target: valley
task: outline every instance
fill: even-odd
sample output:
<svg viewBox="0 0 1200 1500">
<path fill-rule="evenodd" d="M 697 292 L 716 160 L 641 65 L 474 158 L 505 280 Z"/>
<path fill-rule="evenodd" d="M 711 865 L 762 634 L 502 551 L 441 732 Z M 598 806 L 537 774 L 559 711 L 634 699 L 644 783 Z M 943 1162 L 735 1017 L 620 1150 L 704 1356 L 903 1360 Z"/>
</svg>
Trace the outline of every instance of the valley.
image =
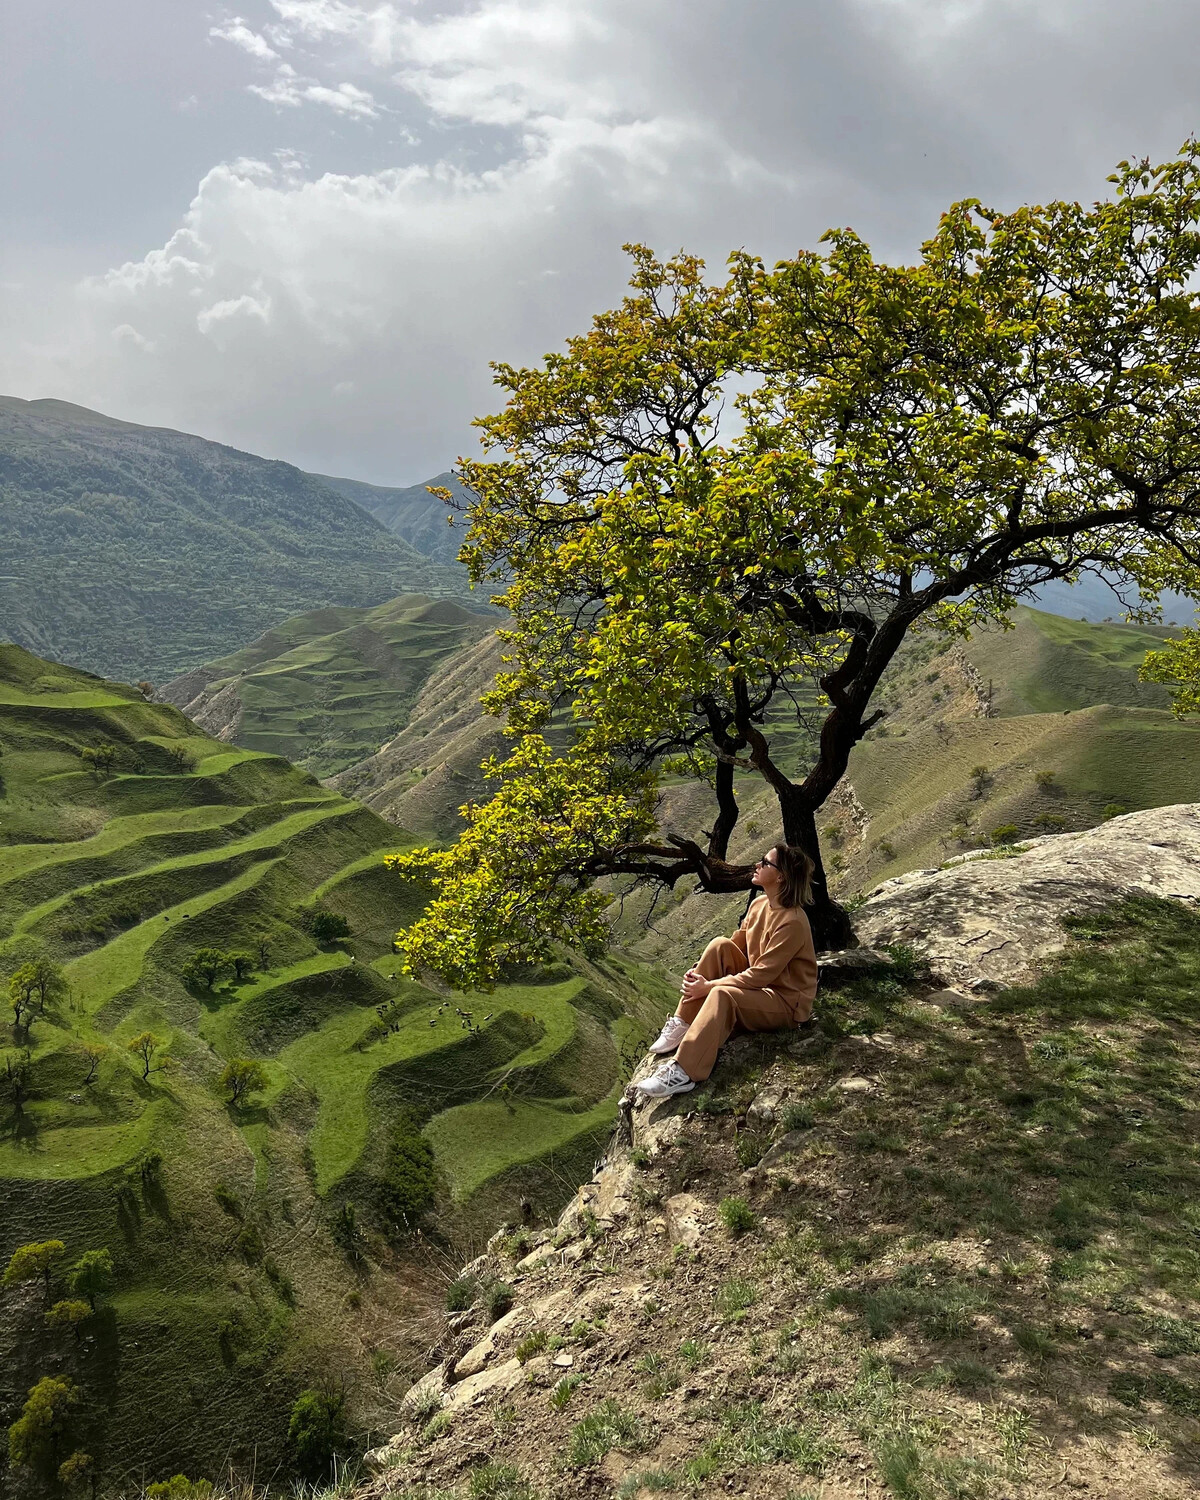
<svg viewBox="0 0 1200 1500">
<path fill-rule="evenodd" d="M 75 1341 L 44 1327 L 40 1292 L 6 1289 L 0 1326 L 0 1406 L 7 1414 L 47 1369 L 69 1369 L 84 1394 L 75 1427 L 110 1487 L 141 1471 L 196 1473 L 285 1462 L 288 1415 L 298 1392 L 335 1370 L 352 1384 L 351 1421 L 363 1433 L 387 1418 L 389 1391 L 416 1358 L 429 1310 L 442 1302 L 448 1247 L 460 1254 L 528 1198 L 540 1217 L 565 1200 L 608 1136 L 620 1088 L 666 998 L 664 981 L 630 959 L 517 975 L 488 996 L 450 996 L 396 976 L 390 938 L 420 909 L 421 896 L 384 871 L 381 858 L 413 837 L 276 755 L 211 740 L 172 706 L 5 645 L 0 661 L 0 978 L 42 961 L 55 977 L 43 1006 L 6 1024 L 4 1058 L 22 1077 L 0 1100 L 0 1258 L 24 1243 L 62 1239 L 70 1257 L 106 1249 L 114 1262 L 112 1287 Z M 396 1186 L 391 1162 L 415 1138 L 432 1147 L 424 1179 Z M 232 1099 L 229 1064 L 256 1064 L 253 1088 Z M 149 1435 L 138 1417 L 152 1393 L 162 1420 Z M 410 1227 L 421 1216 L 430 1239 L 417 1255 Z M 214 973 L 196 970 L 214 953 Z"/>
</svg>

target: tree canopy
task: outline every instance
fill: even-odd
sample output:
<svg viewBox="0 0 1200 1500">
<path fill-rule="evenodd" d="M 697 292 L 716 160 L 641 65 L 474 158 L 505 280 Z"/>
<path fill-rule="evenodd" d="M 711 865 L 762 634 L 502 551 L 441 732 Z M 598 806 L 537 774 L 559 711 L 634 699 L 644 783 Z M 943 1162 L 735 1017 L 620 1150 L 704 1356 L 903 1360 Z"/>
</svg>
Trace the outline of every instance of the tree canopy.
<svg viewBox="0 0 1200 1500">
<path fill-rule="evenodd" d="M 429 967 L 464 985 L 492 983 L 503 961 L 541 957 L 556 940 L 600 945 L 613 877 L 673 888 L 682 879 L 714 893 L 748 888 L 752 867 L 729 862 L 739 777 L 761 777 L 776 795 L 781 836 L 818 862 L 812 918 L 819 946 L 846 940 L 850 925 L 826 885 L 814 816 L 844 775 L 852 749 L 882 714 L 871 698 L 909 631 L 959 635 L 1006 614 L 1043 583 L 1103 571 L 1146 619 L 1162 587 L 1195 592 L 1200 501 L 1200 302 L 1191 286 L 1200 257 L 1200 145 L 1189 141 L 1175 161 L 1121 163 L 1107 200 L 994 210 L 971 198 L 950 206 L 914 265 L 886 265 L 848 228 L 773 269 L 740 252 L 716 285 L 689 254 L 663 262 L 635 245 L 631 296 L 536 368 L 495 367 L 505 409 L 479 422 L 487 456 L 458 466 L 474 497 L 462 559 L 508 612 L 506 668 L 485 702 L 518 739 L 511 757 L 487 768 L 499 785 L 488 804 L 464 808 L 468 829 L 455 847 L 390 857 L 395 869 L 431 881 L 435 900 L 397 943 L 409 968 Z M 657 803 L 666 778 L 683 776 L 709 788 L 708 828 L 661 828 Z"/>
</svg>

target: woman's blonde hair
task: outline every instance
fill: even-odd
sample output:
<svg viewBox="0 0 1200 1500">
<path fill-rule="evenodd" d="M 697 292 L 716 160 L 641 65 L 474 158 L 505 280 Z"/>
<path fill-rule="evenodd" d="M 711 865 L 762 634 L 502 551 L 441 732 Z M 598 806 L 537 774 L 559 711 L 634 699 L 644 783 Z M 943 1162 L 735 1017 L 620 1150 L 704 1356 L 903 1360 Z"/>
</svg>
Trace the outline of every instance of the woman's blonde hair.
<svg viewBox="0 0 1200 1500">
<path fill-rule="evenodd" d="M 782 882 L 779 899 L 781 905 L 785 907 L 808 906 L 813 900 L 812 879 L 816 864 L 807 853 L 798 846 L 778 845 L 774 851 Z"/>
</svg>

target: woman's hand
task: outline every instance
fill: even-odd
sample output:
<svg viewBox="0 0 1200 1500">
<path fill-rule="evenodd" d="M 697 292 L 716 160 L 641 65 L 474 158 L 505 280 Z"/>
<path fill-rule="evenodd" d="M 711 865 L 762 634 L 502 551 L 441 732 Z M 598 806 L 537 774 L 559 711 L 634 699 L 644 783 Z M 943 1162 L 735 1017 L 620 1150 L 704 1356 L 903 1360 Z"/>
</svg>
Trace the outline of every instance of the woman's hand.
<svg viewBox="0 0 1200 1500">
<path fill-rule="evenodd" d="M 682 985 L 682 997 L 689 1002 L 702 1001 L 710 991 L 712 982 L 700 975 L 696 970 L 692 968 L 684 977 Z"/>
</svg>

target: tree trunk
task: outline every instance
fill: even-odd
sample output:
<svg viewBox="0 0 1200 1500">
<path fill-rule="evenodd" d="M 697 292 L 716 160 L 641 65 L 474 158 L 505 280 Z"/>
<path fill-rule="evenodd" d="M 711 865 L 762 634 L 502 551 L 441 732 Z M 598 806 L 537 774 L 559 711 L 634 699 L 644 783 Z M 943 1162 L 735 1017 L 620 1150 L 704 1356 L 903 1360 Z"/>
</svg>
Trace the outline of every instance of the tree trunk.
<svg viewBox="0 0 1200 1500">
<path fill-rule="evenodd" d="M 812 904 L 805 908 L 812 928 L 815 947 L 818 952 L 855 946 L 856 940 L 849 914 L 830 894 L 821 854 L 814 810 L 798 794 L 780 797 L 785 842 L 802 848 L 814 862 Z"/>
</svg>

